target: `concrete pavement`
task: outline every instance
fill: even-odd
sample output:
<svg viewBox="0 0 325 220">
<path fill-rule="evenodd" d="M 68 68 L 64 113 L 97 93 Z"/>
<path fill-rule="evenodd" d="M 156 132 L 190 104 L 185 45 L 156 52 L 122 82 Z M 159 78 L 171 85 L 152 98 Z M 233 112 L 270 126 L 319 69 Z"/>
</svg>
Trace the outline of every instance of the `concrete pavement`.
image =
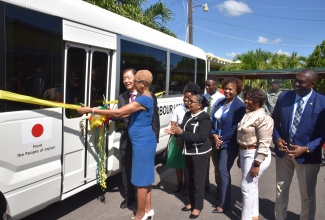
<svg viewBox="0 0 325 220">
<path fill-rule="evenodd" d="M 45 219 L 59 219 L 63 220 L 78 219 L 91 219 L 96 220 L 105 219 L 116 220 L 131 219 L 131 218 L 136 207 L 135 203 L 128 209 L 123 210 L 119 208 L 122 198 L 119 187 L 121 183 L 119 174 L 108 179 L 108 188 L 105 194 L 105 202 L 101 201 L 100 197 L 102 193 L 99 186 L 95 186 L 61 202 L 52 205 L 24 219 L 26 220 Z M 188 219 L 190 212 L 183 212 L 181 209 L 187 201 L 187 196 L 172 193 L 176 183 L 175 171 L 159 163 L 156 167 L 155 181 L 152 192 L 152 205 L 155 212 L 154 220 L 177 219 Z M 212 161 L 211 164 L 210 175 L 211 189 L 205 194 L 204 207 L 198 219 L 216 219 L 221 220 L 236 219 L 240 219 L 241 209 L 240 205 L 241 197 L 240 183 L 241 175 L 241 171 L 235 164 L 232 169 L 232 195 L 233 209 L 225 214 L 216 214 L 212 213 L 215 203 L 216 187 L 213 182 L 214 178 Z M 260 220 L 265 219 L 274 219 L 273 213 L 275 197 L 275 163 L 273 155 L 272 157 L 272 163 L 260 179 L 259 183 L 260 195 Z M 325 175 L 325 167 L 321 167 L 318 177 L 317 190 L 317 205 L 316 220 L 321 220 L 325 219 L 325 185 L 324 181 Z M 290 193 L 290 201 L 288 209 L 288 220 L 292 220 L 299 219 L 300 209 L 300 196 L 296 176 L 294 176 Z"/>
</svg>

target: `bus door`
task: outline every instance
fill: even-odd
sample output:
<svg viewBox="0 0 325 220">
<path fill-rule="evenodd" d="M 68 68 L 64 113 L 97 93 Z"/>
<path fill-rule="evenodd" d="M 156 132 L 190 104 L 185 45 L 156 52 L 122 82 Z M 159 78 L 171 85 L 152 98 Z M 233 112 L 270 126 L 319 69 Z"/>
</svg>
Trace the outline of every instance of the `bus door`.
<svg viewBox="0 0 325 220">
<path fill-rule="evenodd" d="M 85 39 L 94 40 L 98 36 L 98 32 L 88 31 L 80 35 L 84 37 L 81 40 L 83 44 L 79 44 L 74 42 L 65 42 L 65 65 L 64 69 L 65 97 L 65 103 L 75 104 L 80 105 L 84 104 L 91 107 L 103 106 L 104 98 L 109 97 L 109 86 L 111 71 L 111 63 L 113 50 L 95 46 L 92 44 L 85 45 Z M 89 129 L 89 120 L 86 115 L 81 115 L 75 110 L 65 109 L 63 115 L 63 188 L 62 186 L 63 193 L 62 197 L 63 199 L 81 190 L 80 187 L 86 188 L 92 185 L 96 184 L 97 160 L 97 142 L 98 134 L 95 128 Z M 106 38 L 102 39 L 100 35 L 98 41 L 102 41 L 105 46 L 110 45 Z M 67 30 L 71 32 L 76 30 Z M 73 40 L 76 41 L 75 37 Z"/>
</svg>

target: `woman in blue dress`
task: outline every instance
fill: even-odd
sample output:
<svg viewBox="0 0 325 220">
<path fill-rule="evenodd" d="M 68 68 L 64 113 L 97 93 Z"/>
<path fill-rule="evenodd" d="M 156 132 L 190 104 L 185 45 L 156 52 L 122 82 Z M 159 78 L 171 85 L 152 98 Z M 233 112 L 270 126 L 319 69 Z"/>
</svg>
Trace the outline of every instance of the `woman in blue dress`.
<svg viewBox="0 0 325 220">
<path fill-rule="evenodd" d="M 135 76 L 135 85 L 136 89 L 140 95 L 135 100 L 135 101 L 116 110 L 101 110 L 97 108 L 82 107 L 77 111 L 82 114 L 89 113 L 111 116 L 110 117 L 122 118 L 130 116 L 131 120 L 129 130 L 129 135 L 132 145 L 132 173 L 131 182 L 137 189 L 137 210 L 134 220 L 152 218 L 154 214 L 154 212 L 151 207 L 151 190 L 154 179 L 154 161 L 157 143 L 151 124 L 153 112 L 153 107 L 154 103 L 149 88 L 153 78 L 151 72 L 147 70 L 139 70 Z"/>
</svg>

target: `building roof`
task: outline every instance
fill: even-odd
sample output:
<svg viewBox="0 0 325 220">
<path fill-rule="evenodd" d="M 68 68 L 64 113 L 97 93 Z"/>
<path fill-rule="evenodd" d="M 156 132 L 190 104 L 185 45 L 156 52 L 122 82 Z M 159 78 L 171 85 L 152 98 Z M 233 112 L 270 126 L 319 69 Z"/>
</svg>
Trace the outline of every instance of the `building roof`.
<svg viewBox="0 0 325 220">
<path fill-rule="evenodd" d="M 234 62 L 214 55 L 211 53 L 206 53 L 206 57 L 208 61 L 209 63 L 210 61 L 210 66 L 213 67 L 219 67 L 229 64 Z"/>
<path fill-rule="evenodd" d="M 273 69 L 271 70 L 247 70 L 227 71 L 210 71 L 208 72 L 208 76 L 212 75 L 215 76 L 222 78 L 230 76 L 234 76 L 243 79 L 292 79 L 296 76 L 294 75 L 298 73 L 303 69 Z M 321 79 L 325 79 L 325 67 L 320 67 L 322 68 L 313 68 L 318 74 L 318 78 Z"/>
</svg>

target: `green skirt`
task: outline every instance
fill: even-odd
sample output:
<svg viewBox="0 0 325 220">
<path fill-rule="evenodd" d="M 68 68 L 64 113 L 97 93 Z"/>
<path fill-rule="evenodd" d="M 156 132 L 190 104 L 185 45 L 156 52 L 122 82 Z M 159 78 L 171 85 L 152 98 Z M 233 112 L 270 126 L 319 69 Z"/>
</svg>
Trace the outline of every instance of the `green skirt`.
<svg viewBox="0 0 325 220">
<path fill-rule="evenodd" d="M 180 169 L 182 169 L 186 167 L 185 164 L 185 156 L 182 154 L 182 150 L 175 140 L 174 136 L 171 136 L 171 137 L 169 141 L 168 147 L 167 166 L 171 168 Z M 178 140 L 179 144 L 183 142 L 181 137 L 179 137 Z"/>
</svg>

